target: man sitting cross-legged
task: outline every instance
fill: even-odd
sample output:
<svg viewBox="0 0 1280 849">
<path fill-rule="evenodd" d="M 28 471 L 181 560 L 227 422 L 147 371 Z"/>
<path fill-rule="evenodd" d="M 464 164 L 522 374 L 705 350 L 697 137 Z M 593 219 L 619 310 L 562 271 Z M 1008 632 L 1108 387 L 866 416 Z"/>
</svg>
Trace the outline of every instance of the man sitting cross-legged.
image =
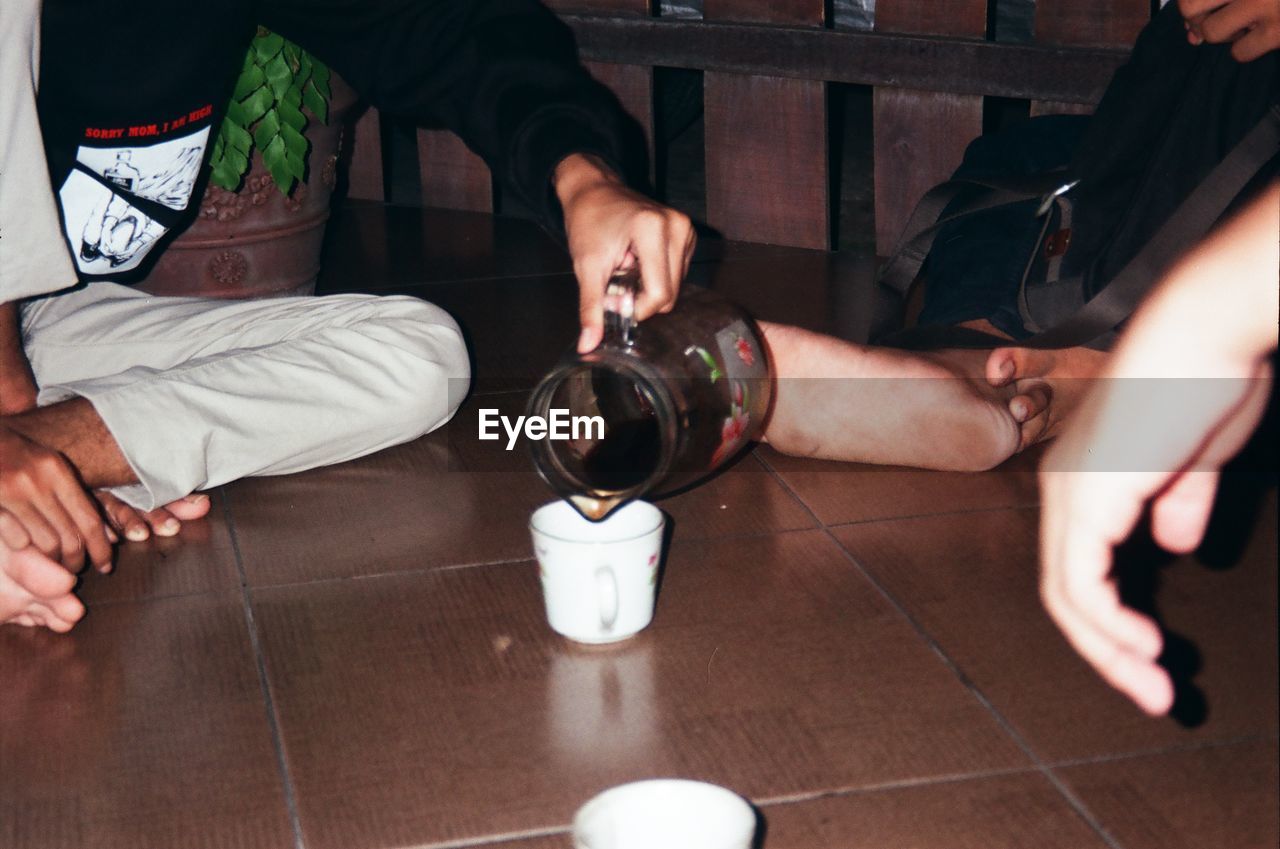
<svg viewBox="0 0 1280 849">
<path fill-rule="evenodd" d="M 338 0 L 317 6 L 274 0 L 230 2 L 215 15 L 157 0 L 145 0 L 123 19 L 108 0 L 6 0 L 0 7 L 0 567 L 0 622 L 69 630 L 85 611 L 73 594 L 73 575 L 87 561 L 107 570 L 115 541 L 176 532 L 182 522 L 207 513 L 209 500 L 197 493 L 244 476 L 284 474 L 350 459 L 415 438 L 449 421 L 468 390 L 471 366 L 459 327 L 443 310 L 415 298 L 348 295 L 243 302 L 153 297 L 124 285 L 149 251 L 164 249 L 163 231 L 195 216 L 194 178 L 165 183 L 167 195 L 148 196 L 159 175 L 207 167 L 213 132 L 259 20 L 314 52 L 384 112 L 450 127 L 486 160 L 507 191 L 566 237 L 579 285 L 581 348 L 590 350 L 602 336 L 604 287 L 615 269 L 639 263 L 644 285 L 637 318 L 672 308 L 695 240 L 688 218 L 633 191 L 620 177 L 628 163 L 627 120 L 613 97 L 578 64 L 569 30 L 533 0 Z M 149 238 L 94 244 L 103 217 L 125 208 Z M 154 128 L 138 140 L 112 128 Z M 155 43 L 183 43 L 181 52 L 156 53 Z"/>
</svg>

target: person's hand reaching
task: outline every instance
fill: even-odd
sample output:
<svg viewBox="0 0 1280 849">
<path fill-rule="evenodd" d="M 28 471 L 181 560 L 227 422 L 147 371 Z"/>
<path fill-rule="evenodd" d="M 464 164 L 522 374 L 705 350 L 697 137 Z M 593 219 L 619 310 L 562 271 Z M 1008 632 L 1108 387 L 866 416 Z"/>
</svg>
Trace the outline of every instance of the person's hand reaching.
<svg viewBox="0 0 1280 849">
<path fill-rule="evenodd" d="M 1154 540 L 1169 551 L 1184 553 L 1196 549 L 1205 533 L 1222 465 L 1239 450 L 1264 413 L 1272 377 L 1268 354 L 1276 349 L 1280 253 L 1275 236 L 1280 229 L 1280 182 L 1276 182 L 1181 261 L 1135 315 L 1098 382 L 1041 465 L 1041 595 L 1047 610 L 1074 648 L 1109 682 L 1151 715 L 1168 712 L 1175 693 L 1170 676 L 1157 662 L 1162 650 L 1162 634 L 1153 619 L 1124 605 L 1113 572 L 1113 549 L 1126 539 L 1149 506 Z"/>
<path fill-rule="evenodd" d="M 553 182 L 562 207 L 569 248 L 579 286 L 580 334 L 577 351 L 584 353 L 596 347 L 603 338 L 603 297 L 609 279 L 617 272 L 639 266 L 641 288 L 634 307 L 637 321 L 673 309 L 696 242 L 696 235 L 689 217 L 662 205 L 627 187 L 613 172 L 593 157 L 575 154 L 564 159 L 557 168 Z"/>
<path fill-rule="evenodd" d="M 1156 622 L 1123 605 L 1113 571 L 1113 549 L 1126 539 L 1150 504 L 1152 536 L 1163 548 L 1179 554 L 1194 550 L 1202 539 L 1212 507 L 1222 464 L 1238 451 L 1263 414 L 1269 386 L 1269 368 L 1251 374 L 1184 380 L 1176 377 L 1125 379 L 1110 374 L 1042 460 L 1041 595 L 1045 607 L 1070 643 L 1103 678 L 1151 715 L 1168 712 L 1174 697 L 1172 679 L 1157 663 L 1164 642 Z"/>
</svg>

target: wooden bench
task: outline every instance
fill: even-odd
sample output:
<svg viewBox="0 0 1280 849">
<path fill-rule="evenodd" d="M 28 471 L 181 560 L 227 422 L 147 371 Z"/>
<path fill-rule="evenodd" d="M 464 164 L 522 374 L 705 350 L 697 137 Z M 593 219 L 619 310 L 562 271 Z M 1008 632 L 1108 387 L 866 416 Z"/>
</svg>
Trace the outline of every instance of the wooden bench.
<svg viewBox="0 0 1280 849">
<path fill-rule="evenodd" d="M 553 0 L 550 4 L 576 33 L 581 53 L 593 75 L 612 89 L 653 140 L 655 67 L 703 71 L 707 223 L 730 239 L 823 249 L 832 248 L 832 132 L 829 95 L 831 83 L 871 86 L 876 245 L 878 254 L 887 253 L 920 195 L 955 169 L 968 142 L 982 132 L 985 99 L 991 97 L 1027 100 L 1030 113 L 1090 110 L 1156 5 L 1150 0 L 1036 0 L 1033 42 L 1015 44 L 991 40 L 988 0 L 877 0 L 873 32 L 836 29 L 830 25 L 830 0 L 704 0 L 703 20 L 661 18 L 651 0 Z M 488 169 L 453 136 L 441 131 L 419 131 L 417 141 L 422 196 L 431 207 L 492 211 L 494 195 Z M 350 177 L 350 197 L 385 199 L 379 116 L 371 111 L 357 125 Z"/>
</svg>

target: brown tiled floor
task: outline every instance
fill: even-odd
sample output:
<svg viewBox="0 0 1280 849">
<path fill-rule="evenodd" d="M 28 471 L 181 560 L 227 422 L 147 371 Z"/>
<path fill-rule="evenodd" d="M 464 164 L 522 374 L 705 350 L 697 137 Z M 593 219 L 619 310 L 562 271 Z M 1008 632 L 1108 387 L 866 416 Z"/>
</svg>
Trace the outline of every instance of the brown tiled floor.
<svg viewBox="0 0 1280 849">
<path fill-rule="evenodd" d="M 751 798 L 765 821 L 764 849 L 1247 849 L 1277 845 L 1276 496 L 1269 492 L 1235 557 L 1187 557 L 1160 568 L 1157 607 L 1168 627 L 1195 643 L 1207 716 L 1196 728 L 1142 716 L 1097 681 L 1048 622 L 1035 597 L 1035 456 L 1022 457 L 989 474 L 955 475 L 794 460 L 762 448 L 707 484 L 662 502 L 675 528 L 653 625 L 633 641 L 594 650 L 567 643 L 546 628 L 525 526 L 530 509 L 551 498 L 522 453 L 473 439 L 480 407 L 519 410 L 534 379 L 562 353 L 573 333 L 573 283 L 552 242 L 520 222 L 365 206 L 340 218 L 328 288 L 418 292 L 454 310 L 476 344 L 478 390 L 449 429 L 360 461 L 290 477 L 242 481 L 215 493 L 215 512 L 174 539 L 124 547 L 116 573 L 83 581 L 90 616 L 69 637 L 0 628 L 0 847 L 467 847 L 566 849 L 573 810 L 607 785 L 666 774 L 718 781 Z M 860 338 L 870 325 L 867 262 L 817 253 L 707 243 L 691 276 L 747 302 L 758 315 Z"/>
</svg>

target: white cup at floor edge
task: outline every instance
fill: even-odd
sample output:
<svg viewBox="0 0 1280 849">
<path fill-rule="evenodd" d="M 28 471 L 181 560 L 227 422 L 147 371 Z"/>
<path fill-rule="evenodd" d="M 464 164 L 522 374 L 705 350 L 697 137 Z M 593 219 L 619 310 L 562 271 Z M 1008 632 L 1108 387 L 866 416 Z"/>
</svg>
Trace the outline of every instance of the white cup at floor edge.
<svg viewBox="0 0 1280 849">
<path fill-rule="evenodd" d="M 755 813 L 746 800 L 726 788 L 703 782 L 681 779 L 653 779 L 621 785 L 604 791 L 580 808 L 573 821 L 573 849 L 751 849 L 757 826 Z"/>
</svg>

